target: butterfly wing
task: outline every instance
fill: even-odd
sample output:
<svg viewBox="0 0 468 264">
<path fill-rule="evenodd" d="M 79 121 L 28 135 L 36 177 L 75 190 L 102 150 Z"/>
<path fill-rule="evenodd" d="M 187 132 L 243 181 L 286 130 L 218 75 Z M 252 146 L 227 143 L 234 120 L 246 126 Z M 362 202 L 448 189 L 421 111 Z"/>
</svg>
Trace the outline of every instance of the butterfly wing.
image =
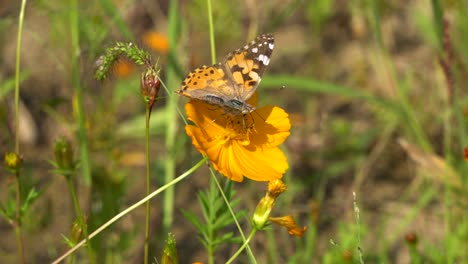
<svg viewBox="0 0 468 264">
<path fill-rule="evenodd" d="M 234 90 L 232 81 L 226 75 L 226 71 L 220 63 L 210 66 L 203 66 L 191 72 L 182 83 L 182 88 L 176 93 L 192 98 L 223 106 L 223 102 L 227 101 L 234 96 L 233 92 Z"/>
<path fill-rule="evenodd" d="M 242 48 L 230 53 L 226 58 L 224 65 L 230 78 L 234 81 L 235 87 L 235 93 L 236 97 L 244 102 L 250 98 L 256 90 L 260 82 L 264 72 L 269 63 L 274 46 L 274 38 L 272 34 L 264 34 L 259 36 L 254 40 L 249 43 Z"/>
</svg>

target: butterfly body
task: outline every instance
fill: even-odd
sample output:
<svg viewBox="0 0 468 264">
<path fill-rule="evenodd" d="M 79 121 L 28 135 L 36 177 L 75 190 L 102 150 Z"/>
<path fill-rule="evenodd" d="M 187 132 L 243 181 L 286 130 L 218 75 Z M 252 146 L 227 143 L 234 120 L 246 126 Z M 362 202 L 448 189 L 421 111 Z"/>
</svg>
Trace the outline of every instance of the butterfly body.
<svg viewBox="0 0 468 264">
<path fill-rule="evenodd" d="M 270 34 L 265 34 L 258 37 L 245 46 L 230 53 L 228 55 L 222 63 L 218 63 L 212 66 L 203 66 L 192 71 L 185 79 L 182 84 L 182 88 L 177 93 L 190 98 L 200 100 L 212 105 L 223 108 L 225 112 L 234 115 L 247 114 L 255 110 L 255 107 L 246 102 L 255 92 L 261 80 L 264 70 L 269 63 L 271 54 L 274 46 L 274 37 Z"/>
</svg>

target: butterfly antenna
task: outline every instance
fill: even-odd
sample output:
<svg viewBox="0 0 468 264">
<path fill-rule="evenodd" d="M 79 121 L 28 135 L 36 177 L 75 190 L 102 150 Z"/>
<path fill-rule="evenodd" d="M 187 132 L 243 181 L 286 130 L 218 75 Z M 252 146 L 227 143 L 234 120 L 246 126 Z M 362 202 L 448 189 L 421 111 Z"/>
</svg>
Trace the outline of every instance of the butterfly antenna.
<svg viewBox="0 0 468 264">
<path fill-rule="evenodd" d="M 204 129 L 208 128 L 211 124 L 218 120 L 220 116 L 223 116 L 221 115 L 218 116 L 214 119 L 212 120 L 205 126 L 202 128 Z"/>
<path fill-rule="evenodd" d="M 255 110 L 251 111 L 254 112 L 265 122 L 267 121 Z M 248 114 L 253 115 L 251 113 Z M 253 120 L 253 117 L 252 118 Z"/>
</svg>

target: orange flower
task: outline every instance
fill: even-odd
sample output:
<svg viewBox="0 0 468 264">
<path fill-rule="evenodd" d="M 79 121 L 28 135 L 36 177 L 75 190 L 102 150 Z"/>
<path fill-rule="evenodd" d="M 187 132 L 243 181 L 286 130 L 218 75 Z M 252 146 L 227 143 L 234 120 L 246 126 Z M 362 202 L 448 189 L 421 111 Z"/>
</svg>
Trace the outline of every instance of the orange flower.
<svg viewBox="0 0 468 264">
<path fill-rule="evenodd" d="M 143 41 L 147 46 L 156 51 L 162 54 L 167 54 L 169 49 L 169 44 L 167 36 L 158 32 L 153 31 L 149 31 L 143 34 Z"/>
<path fill-rule="evenodd" d="M 234 116 L 227 114 L 221 109 L 210 105 L 198 100 L 190 100 L 186 105 L 186 111 L 189 120 L 193 121 L 196 125 L 186 125 L 186 132 L 192 139 L 192 143 L 200 152 L 208 157 L 212 164 L 213 168 L 232 180 L 241 182 L 244 176 L 256 181 L 268 181 L 281 178 L 288 167 L 287 158 L 279 147 L 289 135 L 290 126 L 288 115 L 283 109 L 273 106 L 262 107 L 249 114 Z"/>
<path fill-rule="evenodd" d="M 287 228 L 289 234 L 292 235 L 299 237 L 302 237 L 305 232 L 307 229 L 307 227 L 299 227 L 295 222 L 294 218 L 290 215 L 286 216 L 280 217 L 270 217 L 269 220 L 279 225 L 283 226 Z"/>
<path fill-rule="evenodd" d="M 135 70 L 135 66 L 131 61 L 127 59 L 121 58 L 114 64 L 113 69 L 115 73 L 116 76 L 120 78 L 125 78 L 131 75 Z"/>
</svg>

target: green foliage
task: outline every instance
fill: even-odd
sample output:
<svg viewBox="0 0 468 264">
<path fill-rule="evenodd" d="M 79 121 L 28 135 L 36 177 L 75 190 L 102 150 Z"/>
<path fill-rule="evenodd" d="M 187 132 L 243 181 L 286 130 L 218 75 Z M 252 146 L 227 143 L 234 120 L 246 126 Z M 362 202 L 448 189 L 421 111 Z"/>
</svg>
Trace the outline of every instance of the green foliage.
<svg viewBox="0 0 468 264">
<path fill-rule="evenodd" d="M 331 0 L 319 0 L 315 1 L 306 1 L 306 6 L 305 10 L 307 15 L 307 18 L 313 29 L 318 32 L 322 31 L 323 24 L 334 14 L 333 5 L 335 1 Z"/>
<path fill-rule="evenodd" d="M 293 123 L 289 177 L 288 189 L 279 205 L 299 211 L 310 224 L 305 239 L 295 239 L 272 232 L 268 234 L 269 259 L 271 263 L 359 263 L 361 252 L 365 263 L 389 263 L 394 261 L 395 249 L 409 250 L 413 263 L 467 263 L 468 222 L 465 214 L 468 165 L 461 153 L 468 144 L 468 97 L 466 93 L 468 54 L 468 7 L 466 1 L 413 1 L 409 4 L 389 1 L 354 0 L 339 6 L 332 0 L 303 1 L 297 0 L 269 3 L 252 2 L 250 6 L 240 1 L 212 1 L 216 47 L 220 51 L 257 32 L 272 31 L 278 36 L 274 56 L 258 90 L 262 97 L 266 90 L 274 95 L 272 103 L 285 102 L 303 118 L 304 104 L 316 108 L 317 123 L 307 119 L 300 124 Z M 49 135 L 50 127 L 68 135 L 81 153 L 79 163 L 92 171 L 92 185 L 81 185 L 87 173 L 78 171 L 76 159 L 66 170 L 56 160 L 54 173 L 75 175 L 73 184 L 77 186 L 78 198 L 89 203 L 81 204 L 91 232 L 127 207 L 131 201 L 144 195 L 128 191 L 138 189 L 139 168 L 123 166 L 124 157 L 137 151 L 137 161 L 143 151 L 139 145 L 146 129 L 144 115 L 126 112 L 129 99 L 138 93 L 139 76 L 96 84 L 91 81 L 92 63 L 107 45 L 119 39 L 97 62 L 96 78 L 104 81 L 117 60 L 124 55 L 138 65 L 153 67 L 150 53 L 139 47 L 142 30 L 157 29 L 163 32 L 166 21 L 170 20 L 167 31 L 170 41 L 169 55 L 162 58 L 162 79 L 167 82 L 169 93 L 153 112 L 150 122 L 151 148 L 157 168 L 152 171 L 158 187 L 168 182 L 164 174 L 175 170 L 178 160 L 192 158 L 184 147 L 190 140 L 178 126 L 177 105 L 173 95 L 186 71 L 206 61 L 200 58 L 209 52 L 207 8 L 205 1 L 174 1 L 137 5 L 132 2 L 116 4 L 111 0 L 101 0 L 95 3 L 51 0 L 34 2 L 26 8 L 25 27 L 32 36 L 21 48 L 20 95 L 44 108 L 44 101 L 52 102 L 53 108 L 37 114 L 42 134 Z M 43 157 L 51 157 L 43 148 L 51 138 L 43 138 L 38 146 L 20 146 L 29 169 L 21 171 L 20 205 L 15 199 L 16 191 L 8 179 L 3 179 L 0 214 L 13 228 L 18 220 L 26 225 L 24 238 L 60 236 L 62 226 L 51 227 L 34 222 L 41 213 L 53 219 L 61 192 L 47 166 L 42 166 Z M 198 216 L 189 208 L 183 208 L 185 217 L 193 224 L 210 259 L 226 246 L 238 247 L 242 240 L 231 231 L 234 220 L 219 191 L 214 185 L 197 195 L 203 217 Z M 127 262 L 143 242 L 139 235 L 143 227 L 136 214 L 92 239 L 99 263 Z M 367 184 L 373 188 L 360 197 L 374 206 L 363 210 L 377 210 L 379 219 L 364 219 L 359 225 L 360 233 L 352 219 L 336 217 L 343 210 L 352 210 L 351 206 L 342 206 L 351 191 Z M 0 99 L 9 100 L 15 86 L 9 54 L 15 50 L 10 48 L 2 51 L 0 83 Z M 0 10 L 0 48 L 15 41 L 12 27 L 17 20 L 16 7 Z M 427 233 L 418 229 L 419 241 L 413 248 L 402 246 L 404 232 L 417 228 L 421 218 L 426 219 L 428 212 L 436 219 Z M 63 252 L 60 244 L 49 243 L 46 249 L 36 240 L 27 247 L 41 247 L 35 256 L 55 258 Z M 238 219 L 248 222 L 232 187 L 226 187 L 224 191 Z M 5 124 L 0 136 L 5 145 L 12 146 L 12 118 L 2 110 L 2 119 Z M 296 42 L 291 27 L 319 45 L 304 43 L 309 50 L 294 56 Z M 28 81 L 39 79 L 54 79 L 46 85 L 57 87 L 50 99 L 38 82 L 37 88 Z M 41 201 L 43 184 L 47 184 L 50 192 L 60 194 L 32 210 L 35 201 Z M 175 198 L 169 195 L 164 203 L 162 215 L 171 221 Z M 58 76 L 37 76 L 32 67 L 54 67 Z M 379 182 L 403 182 L 400 192 L 390 194 Z M 355 84 L 356 69 L 351 65 L 361 59 L 365 69 L 360 84 Z M 460 179 L 461 185 L 455 192 L 447 182 L 449 169 Z M 398 146 L 399 137 L 409 141 L 420 152 L 410 153 Z M 357 15 L 363 24 L 362 36 L 355 36 L 353 23 Z M 40 32 L 34 27 L 36 18 L 47 18 L 46 29 Z M 36 52 L 43 52 L 56 66 L 34 58 Z M 253 254 L 264 257 L 264 250 L 251 243 Z M 74 214 L 64 209 L 59 218 L 68 226 L 67 216 Z M 373 203 L 373 194 L 382 194 L 382 204 Z M 27 97 L 30 90 L 41 91 L 41 97 Z M 59 125 L 55 127 L 44 117 L 52 115 Z M 155 235 L 156 248 L 161 248 L 163 239 Z M 310 207 L 312 199 L 318 208 L 315 216 Z M 325 248 L 321 247 L 329 238 L 335 241 Z M 323 68 L 324 76 L 309 69 Z M 336 102 L 347 106 L 336 112 Z M 31 174 L 41 179 L 40 184 L 31 180 Z M 77 243 L 64 237 L 69 247 Z M 431 231 L 435 231 L 439 239 L 434 242 Z M 178 240 L 178 247 L 185 247 L 184 240 Z M 61 104 L 56 104 L 55 94 L 59 94 Z M 27 228 L 33 224 L 44 227 L 35 229 Z M 394 223 L 394 209 L 400 218 Z M 76 107 L 78 101 L 83 102 L 84 108 Z M 328 46 L 339 47 L 329 53 Z M 18 263 L 17 258 L 3 262 Z M 406 205 L 395 209 L 388 205 Z M 16 219 L 18 207 L 22 219 Z M 84 262 L 79 253 L 76 262 Z M 431 172 L 439 177 L 427 177 Z M 181 259 L 183 263 L 195 260 Z"/>
<path fill-rule="evenodd" d="M 213 16 L 213 20 L 216 24 L 214 28 L 214 34 L 217 40 L 221 42 L 228 40 L 238 39 L 241 35 L 242 30 L 240 22 L 241 16 L 241 12 L 240 5 L 234 1 L 220 0 L 222 1 L 212 1 Z M 209 28 L 207 16 L 208 16 L 207 12 L 206 1 L 190 1 L 187 6 L 187 17 L 190 17 L 190 21 L 185 21 L 192 32 L 199 32 L 193 37 L 200 38 L 199 34 L 207 34 Z M 205 35 L 206 50 L 207 52 L 209 49 L 208 35 Z M 217 46 L 220 44 L 218 41 Z"/>
<path fill-rule="evenodd" d="M 217 249 L 222 245 L 228 243 L 238 243 L 241 241 L 240 237 L 235 237 L 233 232 L 225 232 L 226 228 L 234 223 L 234 221 L 219 191 L 214 184 L 210 184 L 210 189 L 198 193 L 197 197 L 203 213 L 203 219 L 201 219 L 194 213 L 186 210 L 182 210 L 184 215 L 195 227 L 199 235 L 200 240 L 207 250 L 210 256 L 214 256 Z M 239 203 L 239 199 L 234 199 L 235 191 L 229 186 L 233 183 L 229 181 L 224 190 L 230 205 L 235 210 Z M 242 210 L 236 210 L 236 218 L 240 219 L 245 216 L 246 212 Z"/>
</svg>

